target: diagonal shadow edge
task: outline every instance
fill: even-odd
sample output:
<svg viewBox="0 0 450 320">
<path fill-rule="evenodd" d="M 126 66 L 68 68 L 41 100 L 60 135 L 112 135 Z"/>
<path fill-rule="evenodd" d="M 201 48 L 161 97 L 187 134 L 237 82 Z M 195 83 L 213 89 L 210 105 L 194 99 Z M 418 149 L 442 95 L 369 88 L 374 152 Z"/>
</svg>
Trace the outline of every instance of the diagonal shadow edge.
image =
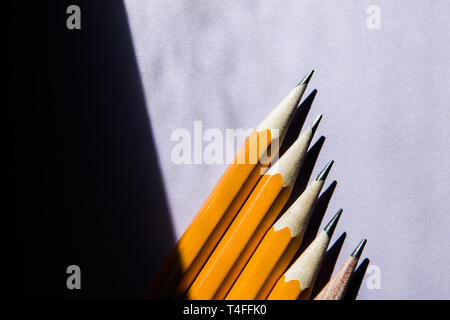
<svg viewBox="0 0 450 320">
<path fill-rule="evenodd" d="M 76 1 L 82 9 L 82 30 L 72 31 L 66 28 L 66 8 L 73 3 L 68 1 L 46 4 L 34 4 L 23 10 L 18 4 L 15 9 L 24 13 L 20 21 L 12 22 L 14 34 L 11 38 L 26 39 L 30 41 L 13 41 L 15 56 L 12 62 L 17 68 L 13 77 L 15 102 L 17 143 L 21 146 L 15 154 L 18 170 L 16 177 L 18 210 L 16 235 L 22 244 L 22 266 L 33 266 L 35 272 L 23 274 L 23 287 L 18 295 L 28 298 L 140 298 L 148 282 L 174 243 L 174 233 L 153 135 L 124 6 L 122 0 L 112 0 L 106 5 L 100 1 Z M 74 264 L 80 266 L 82 277 L 82 290 L 70 290 L 66 287 L 67 267 Z"/>
</svg>

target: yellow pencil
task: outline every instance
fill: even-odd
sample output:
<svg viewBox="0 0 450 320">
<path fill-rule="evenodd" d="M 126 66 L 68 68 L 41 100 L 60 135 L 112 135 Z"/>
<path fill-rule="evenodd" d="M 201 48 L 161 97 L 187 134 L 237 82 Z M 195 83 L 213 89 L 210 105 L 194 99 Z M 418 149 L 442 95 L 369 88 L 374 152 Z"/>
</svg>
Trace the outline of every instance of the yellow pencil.
<svg viewBox="0 0 450 320">
<path fill-rule="evenodd" d="M 276 155 L 279 146 L 286 133 L 291 117 L 299 102 L 314 71 L 311 71 L 248 137 L 244 145 L 238 152 L 233 161 L 228 167 L 168 257 L 160 270 L 154 278 L 147 291 L 145 298 L 158 299 L 183 296 L 197 275 L 207 259 L 247 198 L 260 178 L 264 168 L 270 164 L 270 156 L 265 163 L 259 162 L 271 145 L 277 145 L 271 152 Z"/>
<path fill-rule="evenodd" d="M 324 182 L 334 161 L 330 161 L 317 177 L 268 231 L 226 297 L 227 300 L 252 300 L 257 299 L 261 300 L 265 299 L 276 282 L 283 273 L 300 247 L 302 238 L 307 226 L 316 201 L 323 186 Z"/>
<path fill-rule="evenodd" d="M 277 282 L 267 298 L 269 300 L 306 300 L 310 298 L 311 292 L 329 242 L 342 212 L 341 208 L 322 231 L 318 235 L 315 239 Z"/>
<path fill-rule="evenodd" d="M 186 296 L 187 299 L 224 299 L 229 290 L 265 233 L 270 227 L 288 200 L 303 159 L 321 117 L 319 116 L 310 127 L 306 129 L 278 161 L 265 173 L 225 234 L 193 283 Z"/>
</svg>

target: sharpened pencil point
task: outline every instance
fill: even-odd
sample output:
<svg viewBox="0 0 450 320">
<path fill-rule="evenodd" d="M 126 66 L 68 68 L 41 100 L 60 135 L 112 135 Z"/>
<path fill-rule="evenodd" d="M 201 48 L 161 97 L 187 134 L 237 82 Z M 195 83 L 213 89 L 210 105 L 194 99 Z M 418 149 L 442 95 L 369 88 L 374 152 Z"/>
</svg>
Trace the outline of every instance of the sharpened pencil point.
<svg viewBox="0 0 450 320">
<path fill-rule="evenodd" d="M 319 115 L 313 122 L 311 126 L 312 134 L 314 134 L 322 118 L 322 115 Z"/>
<path fill-rule="evenodd" d="M 341 215 L 343 211 L 343 209 L 342 208 L 338 210 L 338 211 L 328 224 L 326 226 L 324 229 L 324 230 L 328 235 L 331 238 L 338 222 Z"/>
<path fill-rule="evenodd" d="M 366 239 L 363 239 L 358 245 L 352 253 L 351 256 L 355 257 L 359 259 L 364 248 L 367 241 Z"/>
<path fill-rule="evenodd" d="M 317 181 L 321 181 L 320 180 L 324 181 L 326 178 L 334 162 L 334 160 L 331 160 L 325 167 L 318 175 L 316 178 Z"/>
<path fill-rule="evenodd" d="M 304 84 L 304 85 L 308 85 L 309 82 L 314 72 L 314 70 L 311 71 L 305 76 L 301 82 L 299 82 L 297 86 Z"/>
</svg>

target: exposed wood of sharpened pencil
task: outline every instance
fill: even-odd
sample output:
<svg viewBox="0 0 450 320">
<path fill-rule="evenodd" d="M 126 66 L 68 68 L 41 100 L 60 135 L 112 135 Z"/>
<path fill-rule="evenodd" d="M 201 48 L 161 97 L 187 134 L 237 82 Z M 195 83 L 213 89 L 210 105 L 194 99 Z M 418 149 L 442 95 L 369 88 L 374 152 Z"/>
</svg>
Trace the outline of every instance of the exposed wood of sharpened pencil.
<svg viewBox="0 0 450 320">
<path fill-rule="evenodd" d="M 288 200 L 302 162 L 312 138 L 315 127 L 308 127 L 285 153 L 263 176 L 210 257 L 193 283 L 186 296 L 187 299 L 224 299 L 229 290 L 266 232 L 270 227 Z"/>
<path fill-rule="evenodd" d="M 233 162 L 228 167 L 190 224 L 169 255 L 164 264 L 149 286 L 145 296 L 152 299 L 162 299 L 170 297 L 182 297 L 197 275 L 222 236 L 227 229 L 260 178 L 263 171 L 270 163 L 270 158 L 263 164 L 259 161 L 273 142 L 278 148 L 285 135 L 292 115 L 298 104 L 307 86 L 313 72 L 311 71 L 288 95 L 249 136 L 242 147 L 236 155 Z M 278 153 L 278 150 L 271 150 L 272 154 Z M 258 155 L 255 160 L 255 149 Z"/>
<path fill-rule="evenodd" d="M 344 296 L 347 288 L 350 282 L 351 277 L 357 265 L 359 259 L 366 243 L 366 239 L 363 239 L 355 249 L 351 255 L 344 263 L 338 271 L 330 280 L 314 299 L 315 300 L 341 300 Z"/>
<path fill-rule="evenodd" d="M 265 299 L 279 278 L 284 272 L 298 250 L 315 204 L 324 183 L 324 181 L 334 161 L 330 161 L 317 177 L 268 231 L 231 289 L 226 298 L 228 300 L 261 300 Z"/>
<path fill-rule="evenodd" d="M 277 282 L 267 298 L 269 300 L 296 300 L 298 299 L 305 300 L 309 299 L 315 280 L 328 245 L 337 223 L 342 212 L 341 208 L 324 229 L 318 235 L 315 239 L 293 264 L 289 268 Z"/>
</svg>

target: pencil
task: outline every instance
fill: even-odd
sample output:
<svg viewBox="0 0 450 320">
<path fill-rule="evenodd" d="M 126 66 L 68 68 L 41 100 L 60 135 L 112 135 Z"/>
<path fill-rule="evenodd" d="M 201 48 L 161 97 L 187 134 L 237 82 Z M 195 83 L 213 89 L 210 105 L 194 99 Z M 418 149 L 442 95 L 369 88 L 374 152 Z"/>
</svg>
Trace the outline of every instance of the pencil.
<svg viewBox="0 0 450 320">
<path fill-rule="evenodd" d="M 270 156 L 265 164 L 259 161 L 272 143 L 277 145 L 276 150 L 271 150 L 274 154 L 278 153 L 278 148 L 286 133 L 291 117 L 299 102 L 313 74 L 314 69 L 306 76 L 260 124 L 249 136 L 204 203 L 169 255 L 162 267 L 155 277 L 147 290 L 145 298 L 160 299 L 171 297 L 182 297 L 193 281 L 209 256 L 262 175 L 262 170 L 270 164 Z"/>
<path fill-rule="evenodd" d="M 226 298 L 228 300 L 261 300 L 265 299 L 276 282 L 283 273 L 300 247 L 301 241 L 314 207 L 315 203 L 333 163 L 331 160 L 316 178 L 268 231 L 231 289 Z"/>
<path fill-rule="evenodd" d="M 277 282 L 267 298 L 269 300 L 305 300 L 309 299 L 314 283 L 329 242 L 343 209 L 339 209 L 337 213 L 322 231 L 318 235 L 315 239 L 293 264 L 289 268 Z"/>
<path fill-rule="evenodd" d="M 188 291 L 186 297 L 188 299 L 212 299 L 219 300 L 224 298 L 265 233 L 270 227 L 288 200 L 305 154 L 320 120 L 320 115 L 300 136 L 284 154 L 263 176 L 208 260 Z"/>
<path fill-rule="evenodd" d="M 351 255 L 344 263 L 338 271 L 330 280 L 314 299 L 315 300 L 341 300 L 344 296 L 350 282 L 351 277 L 357 265 L 359 259 L 366 243 L 366 239 L 363 239 L 354 250 Z"/>
</svg>

